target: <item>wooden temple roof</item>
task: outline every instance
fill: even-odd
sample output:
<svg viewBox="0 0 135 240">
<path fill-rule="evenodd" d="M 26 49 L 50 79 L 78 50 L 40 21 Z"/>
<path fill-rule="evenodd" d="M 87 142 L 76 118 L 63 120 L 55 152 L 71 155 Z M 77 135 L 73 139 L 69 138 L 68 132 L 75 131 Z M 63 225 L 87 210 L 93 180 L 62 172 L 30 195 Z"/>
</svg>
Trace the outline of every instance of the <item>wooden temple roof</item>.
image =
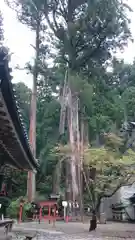
<svg viewBox="0 0 135 240">
<path fill-rule="evenodd" d="M 36 168 L 37 168 L 37 163 L 32 154 L 28 138 L 23 122 L 19 108 L 19 107 L 16 100 L 15 94 L 11 80 L 12 78 L 10 75 L 10 69 L 8 63 L 8 55 L 6 49 L 2 47 L 1 49 L 0 47 L 0 164 L 4 164 L 3 163 L 11 165 L 16 168 L 23 169 L 32 170 Z"/>
</svg>

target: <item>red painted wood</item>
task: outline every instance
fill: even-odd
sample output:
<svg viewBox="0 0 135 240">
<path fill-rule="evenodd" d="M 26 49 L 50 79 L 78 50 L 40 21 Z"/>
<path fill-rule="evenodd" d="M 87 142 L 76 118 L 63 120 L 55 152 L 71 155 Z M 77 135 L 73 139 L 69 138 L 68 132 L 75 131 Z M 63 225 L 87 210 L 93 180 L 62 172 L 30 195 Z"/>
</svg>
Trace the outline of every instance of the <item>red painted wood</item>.
<svg viewBox="0 0 135 240">
<path fill-rule="evenodd" d="M 22 217 L 23 205 L 21 203 L 20 205 L 19 218 L 19 223 L 23 222 L 22 221 Z"/>
</svg>

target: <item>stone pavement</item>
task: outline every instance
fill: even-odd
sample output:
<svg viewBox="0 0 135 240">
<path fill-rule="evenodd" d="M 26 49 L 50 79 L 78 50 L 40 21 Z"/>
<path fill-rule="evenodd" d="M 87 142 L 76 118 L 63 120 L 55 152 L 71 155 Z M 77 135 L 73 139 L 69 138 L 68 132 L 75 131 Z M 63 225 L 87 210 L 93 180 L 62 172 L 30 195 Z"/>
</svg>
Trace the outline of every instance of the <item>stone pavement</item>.
<svg viewBox="0 0 135 240">
<path fill-rule="evenodd" d="M 55 226 L 54 227 L 52 223 L 50 224 L 49 225 L 47 221 L 40 224 L 39 224 L 35 222 L 16 224 L 13 231 L 19 231 L 17 232 L 23 231 L 28 231 L 30 232 L 35 231 L 38 233 L 36 239 L 42 240 L 46 239 L 51 240 L 89 240 L 100 240 L 104 239 L 104 240 L 108 239 L 113 240 L 117 240 L 130 239 L 135 240 L 135 224 L 123 223 L 112 223 L 110 222 L 104 225 L 99 224 L 97 230 L 94 232 L 90 233 L 88 232 L 89 226 L 88 222 L 84 224 L 80 223 L 68 223 L 56 222 Z"/>
</svg>

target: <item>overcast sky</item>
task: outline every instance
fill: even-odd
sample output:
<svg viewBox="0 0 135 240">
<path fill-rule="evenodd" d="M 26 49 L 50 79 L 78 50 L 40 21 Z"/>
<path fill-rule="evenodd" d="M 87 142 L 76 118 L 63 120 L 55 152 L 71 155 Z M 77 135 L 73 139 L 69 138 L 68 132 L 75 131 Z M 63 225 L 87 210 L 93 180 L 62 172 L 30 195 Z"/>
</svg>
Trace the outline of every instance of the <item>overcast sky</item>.
<svg viewBox="0 0 135 240">
<path fill-rule="evenodd" d="M 34 44 L 34 33 L 29 30 L 28 28 L 17 21 L 15 12 L 8 8 L 4 2 L 4 0 L 0 0 L 0 10 L 2 11 L 4 19 L 4 23 L 5 37 L 6 45 L 11 49 L 9 50 L 13 53 L 12 58 L 12 68 L 14 69 L 13 74 L 14 78 L 14 82 L 17 82 L 22 81 L 30 87 L 32 86 L 32 79 L 31 75 L 27 75 L 24 70 L 15 70 L 15 66 L 18 64 L 22 67 L 24 67 L 25 63 L 33 59 L 34 55 L 34 53 L 33 48 L 29 45 Z M 135 55 L 135 43 L 130 43 L 127 48 L 123 54 L 118 53 L 118 56 L 124 58 L 126 62 L 132 62 L 133 59 Z M 127 0 L 128 3 L 132 8 L 134 12 L 130 15 L 132 21 L 131 26 L 133 37 L 135 40 L 135 0 Z"/>
</svg>

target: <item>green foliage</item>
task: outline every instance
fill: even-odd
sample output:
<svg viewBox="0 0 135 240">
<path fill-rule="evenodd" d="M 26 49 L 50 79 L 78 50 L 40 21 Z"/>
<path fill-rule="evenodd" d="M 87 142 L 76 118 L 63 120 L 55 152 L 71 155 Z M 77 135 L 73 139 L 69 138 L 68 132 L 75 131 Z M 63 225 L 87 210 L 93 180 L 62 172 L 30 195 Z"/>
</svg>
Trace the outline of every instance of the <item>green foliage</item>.
<svg viewBox="0 0 135 240">
<path fill-rule="evenodd" d="M 25 196 L 26 192 L 27 184 L 27 172 L 21 171 L 23 172 L 16 170 L 15 170 L 12 176 L 15 180 L 17 183 L 17 185 L 15 189 L 16 189 L 12 194 L 12 199 L 15 199 L 20 197 L 21 196 Z"/>
<path fill-rule="evenodd" d="M 57 5 L 54 1 L 51 0 L 46 3 L 44 12 L 49 26 L 53 31 L 56 37 L 60 40 L 61 48 L 59 44 L 58 48 L 63 59 L 69 63 L 69 67 L 76 71 L 80 71 L 80 67 L 85 67 L 89 63 L 92 67 L 98 63 L 102 64 L 111 57 L 111 51 L 118 48 L 122 48 L 126 43 L 131 34 L 128 25 L 129 21 L 127 15 L 127 10 L 130 10 L 128 6 L 117 0 L 112 0 L 108 5 L 108 0 L 103 1 L 81 1 L 77 2 L 68 0 L 64 0 L 62 7 L 60 0 L 57 1 Z"/>
<path fill-rule="evenodd" d="M 92 85 L 88 83 L 87 79 L 83 78 L 83 76 L 79 75 L 75 75 L 76 74 L 72 75 L 69 75 L 68 78 L 69 84 L 72 92 L 76 94 L 77 94 L 78 97 L 80 101 L 80 105 L 83 110 L 83 107 L 90 108 L 90 107 L 92 103 L 93 90 Z"/>
<path fill-rule="evenodd" d="M 114 145 L 113 146 L 113 151 L 110 151 L 110 149 L 104 147 L 100 148 L 95 148 L 85 149 L 84 156 L 84 173 L 86 177 L 85 187 L 90 189 L 89 190 L 89 194 L 90 194 L 89 198 L 96 209 L 97 205 L 99 208 L 99 201 L 104 197 L 109 197 L 113 195 L 121 186 L 129 184 L 133 182 L 134 180 L 134 173 L 135 171 L 133 165 L 134 167 L 135 153 L 132 151 L 128 151 L 126 155 L 122 156 L 118 155 L 117 152 L 114 152 Z M 91 179 L 91 177 L 90 172 L 95 168 L 96 170 L 96 176 L 94 180 Z M 115 137 L 116 141 L 115 146 L 121 144 L 120 139 Z M 113 143 L 114 141 L 114 136 L 113 138 Z"/>
<path fill-rule="evenodd" d="M 115 152 L 116 150 L 118 153 L 118 150 L 119 152 L 122 145 L 123 145 L 123 141 L 120 137 L 113 133 L 109 133 L 111 134 L 107 134 L 105 137 L 105 144 L 106 148 Z"/>
<path fill-rule="evenodd" d="M 132 150 L 127 151 L 125 155 L 122 155 L 120 151 L 121 146 L 124 144 L 121 138 L 112 133 L 105 136 L 105 143 L 104 147 L 92 148 L 85 147 L 83 155 L 83 171 L 82 169 L 84 180 L 84 186 L 85 190 L 84 191 L 85 199 L 89 200 L 89 204 L 91 203 L 92 207 L 98 211 L 100 204 L 101 199 L 105 197 L 109 197 L 113 195 L 121 186 L 125 185 L 130 184 L 135 180 L 134 176 L 135 170 L 134 168 L 135 154 Z M 59 161 L 63 161 L 67 158 L 72 154 L 71 149 L 69 145 L 60 145 L 55 149 L 55 153 L 60 157 Z M 94 179 L 92 176 L 92 171 L 97 170 Z"/>
<path fill-rule="evenodd" d="M 3 26 L 3 19 L 1 11 L 0 13 L 0 46 L 2 43 L 4 38 L 4 34 L 3 31 L 4 33 Z"/>
<path fill-rule="evenodd" d="M 38 20 L 40 23 L 42 20 L 43 15 L 42 14 L 42 6 L 43 2 L 39 0 L 40 1 L 34 0 L 6 0 L 6 1 L 8 5 L 9 6 L 17 12 L 17 16 L 19 20 L 20 21 L 24 24 L 26 24 L 33 30 L 35 30 L 37 25 Z"/>
<path fill-rule="evenodd" d="M 113 52 L 123 48 L 131 37 L 128 15 L 129 7 L 121 1 L 117 0 L 111 0 L 108 5 L 108 0 L 95 1 L 91 0 L 64 0 L 50 1 L 34 0 L 7 0 L 12 8 L 16 8 L 17 14 L 20 21 L 36 32 L 36 51 L 37 55 L 34 67 L 27 63 L 27 67 L 32 74 L 35 74 L 35 68 L 38 76 L 37 82 L 37 157 L 40 163 L 40 171 L 37 175 L 37 189 L 40 194 L 46 196 L 52 191 L 53 173 L 59 160 L 58 157 L 62 157 L 72 150 L 68 148 L 68 133 L 67 128 L 61 140 L 59 137 L 60 106 L 58 96 L 64 84 L 65 71 L 68 63 L 68 83 L 70 86 L 73 94 L 77 94 L 79 101 L 79 116 L 83 117 L 88 124 L 88 128 L 89 140 L 92 148 L 85 151 L 84 163 L 88 169 L 91 167 L 96 167 L 97 171 L 96 181 L 90 190 L 92 193 L 96 188 L 96 199 L 103 195 L 110 194 L 126 181 L 128 174 L 132 173 L 131 164 L 134 158 L 134 152 L 128 152 L 126 157 L 121 155 L 121 148 L 126 149 L 125 139 L 119 139 L 119 132 L 122 124 L 127 121 L 134 121 L 135 105 L 135 63 L 131 64 L 127 64 L 114 58 L 112 62 L 112 56 Z M 23 117 L 28 131 L 29 127 L 29 116 L 31 91 L 24 85 L 19 83 L 15 86 Z M 54 65 L 49 68 L 46 62 L 47 57 L 52 53 L 55 46 L 56 54 L 51 55 L 54 61 Z M 26 176 L 18 177 L 23 192 L 25 188 Z M 107 72 L 107 60 L 111 60 L 112 68 L 111 72 Z M 60 140 L 65 143 L 65 147 L 61 150 Z M 50 42 L 50 46 L 44 44 L 46 39 Z M 59 151 L 56 152 L 56 146 L 60 147 Z M 52 148 L 55 150 L 52 155 Z M 104 138 L 107 133 L 107 139 Z M 131 137 L 128 134 L 127 139 Z M 47 21 L 47 28 L 45 25 Z M 110 134 L 108 139 L 108 132 Z"/>
<path fill-rule="evenodd" d="M 22 219 L 23 221 L 27 219 L 27 213 L 31 208 L 31 204 L 26 201 L 23 197 L 19 197 L 21 198 L 16 199 L 18 200 L 12 201 L 7 210 L 8 216 L 13 219 L 17 219 L 19 218 L 20 204 L 23 200 L 23 204 Z"/>
<path fill-rule="evenodd" d="M 13 219 L 17 219 L 19 215 L 19 212 L 20 204 L 18 200 L 14 201 L 13 200 L 7 210 L 8 216 Z"/>
<path fill-rule="evenodd" d="M 50 151 L 54 146 L 57 143 L 59 135 L 59 126 L 60 110 L 60 106 L 56 98 L 50 95 L 50 96 L 47 95 L 42 97 L 42 99 L 40 98 L 41 96 L 39 95 L 39 100 L 37 104 L 38 109 L 37 112 L 37 155 L 41 163 L 41 167 L 43 174 L 45 174 L 47 161 L 48 163 L 48 160 L 50 164 L 53 160 L 50 154 Z"/>
<path fill-rule="evenodd" d="M 20 107 L 22 116 L 26 127 L 27 131 L 29 130 L 29 123 L 30 109 L 31 95 L 31 91 L 24 83 L 20 82 L 16 84 L 14 84 L 15 92 L 16 90 L 16 95 L 19 106 Z"/>
<path fill-rule="evenodd" d="M 132 121 L 135 117 L 135 87 L 133 86 L 128 88 L 123 92 L 122 97 L 122 99 L 126 110 L 127 118 L 128 121 Z"/>
<path fill-rule="evenodd" d="M 7 207 L 10 205 L 11 199 L 7 197 L 3 196 L 0 196 L 0 204 L 1 204 Z"/>
</svg>

